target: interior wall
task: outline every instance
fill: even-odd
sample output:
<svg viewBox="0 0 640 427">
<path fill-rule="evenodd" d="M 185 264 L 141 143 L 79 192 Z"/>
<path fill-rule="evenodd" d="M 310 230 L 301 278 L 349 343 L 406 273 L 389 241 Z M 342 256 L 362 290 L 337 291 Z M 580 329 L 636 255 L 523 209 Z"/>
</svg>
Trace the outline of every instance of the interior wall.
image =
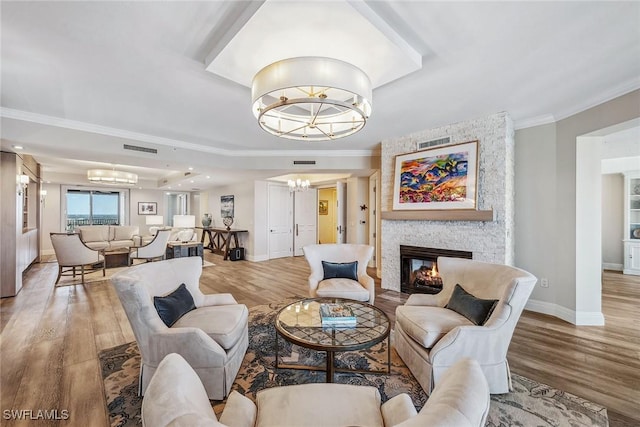
<svg viewBox="0 0 640 427">
<path fill-rule="evenodd" d="M 130 193 L 129 220 L 129 225 L 138 226 L 141 235 L 149 235 L 149 226 L 146 225 L 146 215 L 138 215 L 138 202 L 153 202 L 157 203 L 157 215 L 163 215 L 164 224 L 167 225 L 171 224 L 172 218 L 167 218 L 165 212 L 165 196 L 164 191 L 151 189 L 137 189 L 131 188 Z"/>
<path fill-rule="evenodd" d="M 60 192 L 61 186 L 56 184 L 47 184 L 43 184 L 43 189 L 47 191 L 47 194 L 42 205 L 43 212 L 42 221 L 42 236 L 40 252 L 42 254 L 54 254 L 50 237 L 50 233 L 56 233 L 60 232 L 61 214 L 60 210 L 61 202 L 61 194 Z"/>
<path fill-rule="evenodd" d="M 336 192 L 335 188 L 321 188 L 318 193 L 318 200 L 323 200 L 328 202 L 328 211 L 326 215 L 318 215 L 318 243 L 336 243 L 336 237 L 335 227 L 336 221 Z"/>
<path fill-rule="evenodd" d="M 368 214 L 366 210 L 362 210 L 361 206 L 368 206 L 369 191 L 368 182 L 368 178 L 358 177 L 354 177 L 347 180 L 347 243 L 358 244 L 367 244 L 369 227 L 368 220 Z"/>
<path fill-rule="evenodd" d="M 208 191 L 208 210 L 212 215 L 212 226 L 217 227 L 225 227 L 222 221 L 220 197 L 224 195 L 234 195 L 234 221 L 231 228 L 247 230 L 249 233 L 238 233 L 239 245 L 245 248 L 245 257 L 254 256 L 254 210 L 256 205 L 254 197 L 255 193 L 255 183 L 252 181 L 227 186 L 217 187 Z"/>
<path fill-rule="evenodd" d="M 622 271 L 623 267 L 623 245 L 622 241 L 624 237 L 624 175 L 619 173 L 614 174 L 602 174 L 602 258 L 603 268 L 606 269 Z"/>
<path fill-rule="evenodd" d="M 577 281 L 577 271 L 588 270 L 590 264 L 600 265 L 601 259 L 577 259 L 577 227 L 576 166 L 578 137 L 640 117 L 640 89 L 551 124 L 516 131 L 516 177 L 517 193 L 526 189 L 516 200 L 516 256 L 518 265 L 526 269 L 538 277 L 549 279 L 549 289 L 536 288 L 526 308 L 554 315 L 576 324 L 598 324 L 601 314 L 596 313 L 592 318 L 590 310 L 599 304 L 601 294 L 591 292 L 590 288 L 584 289 L 586 296 L 578 305 L 577 289 L 582 285 Z M 600 234 L 601 224 L 586 224 L 585 228 Z M 523 245 L 530 245 L 528 249 L 522 252 Z M 544 173 L 549 171 L 553 180 Z M 552 216 L 552 220 L 548 222 L 548 215 Z M 536 242 L 542 245 L 533 246 Z"/>
<path fill-rule="evenodd" d="M 254 199 L 255 203 L 254 210 L 253 247 L 252 253 L 246 259 L 253 261 L 264 261 L 269 259 L 269 253 L 268 212 L 268 181 L 256 181 L 254 184 L 254 190 L 255 194 Z"/>
</svg>

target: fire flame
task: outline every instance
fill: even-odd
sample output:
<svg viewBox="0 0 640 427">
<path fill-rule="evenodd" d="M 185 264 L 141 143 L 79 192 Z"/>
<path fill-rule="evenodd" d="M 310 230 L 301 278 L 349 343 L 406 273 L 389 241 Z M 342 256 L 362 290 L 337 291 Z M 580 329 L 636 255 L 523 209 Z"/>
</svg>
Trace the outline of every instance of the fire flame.
<svg viewBox="0 0 640 427">
<path fill-rule="evenodd" d="M 429 274 L 432 277 L 437 277 L 438 275 L 438 273 L 435 262 L 434 264 L 433 262 L 432 268 Z"/>
</svg>

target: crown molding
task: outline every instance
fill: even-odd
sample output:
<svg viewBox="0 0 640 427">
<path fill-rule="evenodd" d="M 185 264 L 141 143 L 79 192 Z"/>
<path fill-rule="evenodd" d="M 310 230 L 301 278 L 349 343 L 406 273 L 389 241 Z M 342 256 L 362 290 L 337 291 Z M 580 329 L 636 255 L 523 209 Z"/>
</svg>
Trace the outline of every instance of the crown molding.
<svg viewBox="0 0 640 427">
<path fill-rule="evenodd" d="M 543 125 L 557 122 L 590 109 L 636 90 L 640 89 L 640 76 L 629 80 L 611 89 L 593 97 L 589 100 L 562 111 L 556 114 L 546 114 L 535 117 L 519 120 L 515 122 L 515 129 L 518 130 Z"/>
<path fill-rule="evenodd" d="M 39 114 L 4 107 L 0 107 L 0 117 L 45 125 L 54 127 L 74 130 L 153 144 L 209 153 L 229 157 L 294 157 L 303 159 L 311 157 L 376 157 L 375 150 L 248 150 L 244 149 L 238 150 L 230 150 L 173 139 L 119 129 L 115 128 Z"/>
</svg>

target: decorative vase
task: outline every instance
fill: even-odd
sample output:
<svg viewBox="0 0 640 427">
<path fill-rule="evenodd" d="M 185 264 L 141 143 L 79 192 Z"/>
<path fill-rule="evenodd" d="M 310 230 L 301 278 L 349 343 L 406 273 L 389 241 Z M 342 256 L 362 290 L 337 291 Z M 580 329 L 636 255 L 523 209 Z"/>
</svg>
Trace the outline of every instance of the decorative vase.
<svg viewBox="0 0 640 427">
<path fill-rule="evenodd" d="M 212 220 L 211 216 L 207 213 L 206 212 L 202 218 L 202 223 L 203 227 L 209 227 L 211 224 Z"/>
</svg>

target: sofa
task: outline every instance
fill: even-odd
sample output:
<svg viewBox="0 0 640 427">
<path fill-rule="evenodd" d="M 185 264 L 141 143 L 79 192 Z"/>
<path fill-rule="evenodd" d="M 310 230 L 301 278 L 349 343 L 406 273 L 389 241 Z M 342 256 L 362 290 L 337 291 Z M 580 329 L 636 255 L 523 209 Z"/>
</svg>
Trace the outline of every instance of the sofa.
<svg viewBox="0 0 640 427">
<path fill-rule="evenodd" d="M 191 366 L 179 354 L 168 354 L 160 364 L 150 383 L 142 403 L 142 426 L 153 427 L 209 426 L 258 427 L 330 427 L 334 426 L 401 427 L 433 426 L 440 427 L 484 427 L 489 412 L 490 396 L 487 382 L 477 362 L 470 359 L 461 360 L 448 370 L 418 414 L 408 394 L 400 394 L 381 404 L 381 395 L 376 387 L 329 383 L 316 383 L 268 388 L 258 392 L 255 402 L 235 391 L 230 394 L 219 421 L 213 411 L 204 388 Z"/>
<path fill-rule="evenodd" d="M 139 226 L 103 225 L 92 225 L 90 226 L 80 226 L 76 228 L 76 232 L 80 235 L 80 238 L 85 245 L 92 249 L 99 250 L 111 250 L 123 248 L 128 248 L 140 245 Z"/>
</svg>

